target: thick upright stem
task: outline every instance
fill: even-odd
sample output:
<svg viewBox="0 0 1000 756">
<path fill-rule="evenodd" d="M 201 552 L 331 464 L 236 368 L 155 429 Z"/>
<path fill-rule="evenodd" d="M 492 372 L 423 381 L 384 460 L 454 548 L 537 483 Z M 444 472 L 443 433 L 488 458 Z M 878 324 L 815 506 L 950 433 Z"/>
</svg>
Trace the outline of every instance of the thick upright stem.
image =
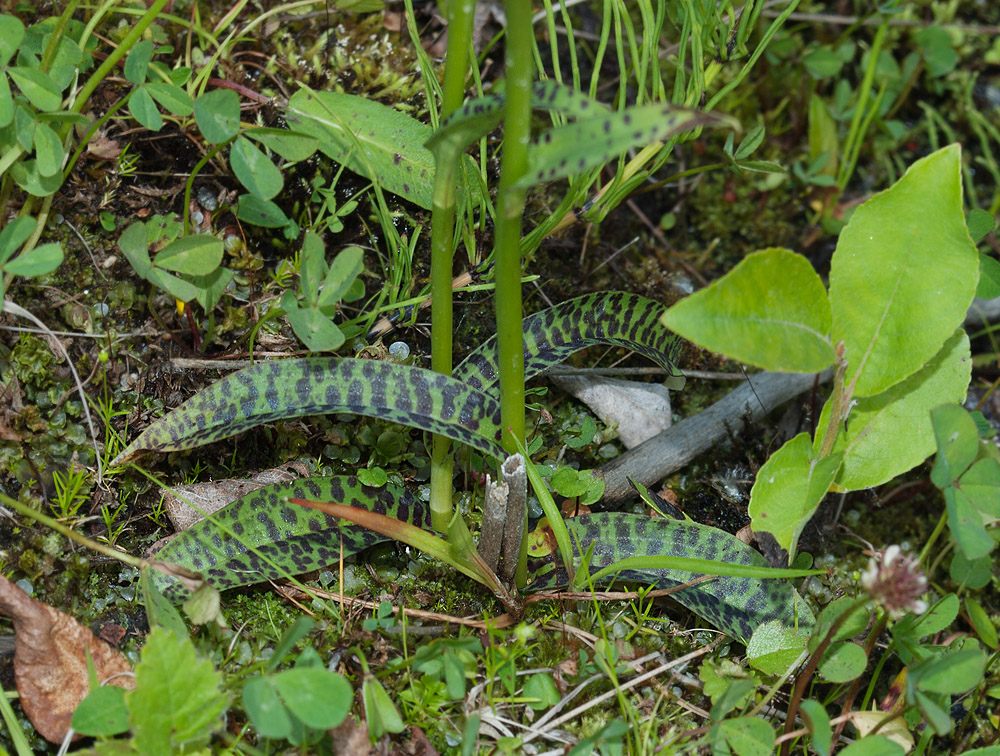
<svg viewBox="0 0 1000 756">
<path fill-rule="evenodd" d="M 522 333 L 522 308 L 520 243 L 525 191 L 513 185 L 526 173 L 530 134 L 531 88 L 533 70 L 532 49 L 531 0 L 506 0 L 506 14 L 508 21 L 505 46 L 506 90 L 506 108 L 496 231 L 495 267 L 498 358 L 504 448 L 512 454 L 517 450 L 513 438 L 525 439 L 524 368 Z"/>
<path fill-rule="evenodd" d="M 453 312 L 452 307 L 452 257 L 454 241 L 457 169 L 455 161 L 443 161 L 436 168 L 431 230 L 432 259 L 431 263 L 432 369 L 450 376 L 452 369 Z M 452 0 L 449 16 L 449 33 L 441 115 L 443 119 L 460 106 L 464 98 L 464 88 L 475 5 L 475 0 Z M 452 493 L 453 459 L 450 453 L 450 440 L 436 434 L 432 440 L 430 502 L 433 529 L 446 533 L 452 512 Z"/>
</svg>

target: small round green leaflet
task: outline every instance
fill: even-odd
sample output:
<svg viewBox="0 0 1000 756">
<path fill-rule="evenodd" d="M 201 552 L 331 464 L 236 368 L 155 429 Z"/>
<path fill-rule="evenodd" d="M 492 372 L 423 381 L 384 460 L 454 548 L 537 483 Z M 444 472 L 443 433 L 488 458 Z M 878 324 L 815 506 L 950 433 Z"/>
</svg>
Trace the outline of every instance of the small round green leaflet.
<svg viewBox="0 0 1000 756">
<path fill-rule="evenodd" d="M 162 117 L 153 99 L 145 87 L 138 87 L 128 102 L 128 110 L 140 124 L 151 131 L 159 131 L 163 125 Z"/>
<path fill-rule="evenodd" d="M 874 396 L 912 375 L 935 356 L 961 323 L 974 295 L 978 274 L 978 256 L 967 229 L 962 208 L 961 154 L 959 145 L 952 145 L 914 163 L 897 183 L 860 206 L 841 233 L 831 265 L 830 286 L 833 343 L 844 340 L 848 365 L 846 379 L 849 386 L 856 379 L 855 397 Z"/>
<path fill-rule="evenodd" d="M 773 620 L 760 625 L 754 632 L 747 645 L 747 656 L 750 666 L 769 675 L 782 675 L 802 658 L 806 647 L 807 637 L 805 632 L 786 626 L 781 621 Z"/>
<path fill-rule="evenodd" d="M 839 756 L 904 756 L 906 752 L 902 746 L 886 737 L 878 734 L 855 741 L 839 752 Z"/>
<path fill-rule="evenodd" d="M 868 660 L 863 648 L 852 642 L 847 641 L 830 645 L 818 667 L 819 674 L 828 682 L 839 683 L 847 682 L 855 679 L 861 675 L 865 668 Z"/>
<path fill-rule="evenodd" d="M 813 739 L 812 744 L 815 751 L 822 754 L 829 753 L 832 742 L 832 731 L 829 716 L 825 708 L 820 702 L 806 698 L 800 703 L 801 712 Z"/>
<path fill-rule="evenodd" d="M 239 96 L 233 91 L 229 89 L 217 89 L 202 95 L 195 101 L 194 113 L 198 126 L 206 140 L 212 144 L 218 144 L 237 135 L 239 130 L 240 114 Z"/>
<path fill-rule="evenodd" d="M 775 735 L 773 727 L 765 720 L 754 717 L 739 717 L 723 720 L 712 726 L 710 737 L 714 746 L 713 753 L 725 753 L 727 749 L 722 744 L 717 742 L 719 738 L 724 739 L 726 747 L 739 756 L 769 756 L 773 753 L 775 741 Z"/>
<path fill-rule="evenodd" d="M 221 263 L 224 251 L 223 242 L 216 237 L 209 234 L 199 234 L 179 238 L 169 244 L 160 251 L 153 260 L 153 264 L 161 268 L 193 276 L 207 275 L 217 269 Z"/>
<path fill-rule="evenodd" d="M 842 459 L 841 453 L 818 459 L 813 459 L 812 441 L 808 433 L 801 433 L 789 441 L 770 457 L 758 473 L 752 489 L 749 510 L 754 530 L 770 532 L 781 546 L 789 552 L 789 561 L 794 559 L 799 536 L 832 484 Z"/>
<path fill-rule="evenodd" d="M 124 698 L 125 690 L 117 686 L 107 685 L 92 690 L 77 707 L 72 716 L 72 728 L 81 735 L 108 737 L 126 732 L 130 729 L 127 709 Z"/>
<path fill-rule="evenodd" d="M 835 356 L 828 336 L 831 320 L 830 307 L 822 281 L 805 258 L 786 249 L 770 248 L 748 256 L 731 271 L 713 284 L 679 302 L 668 310 L 663 319 L 665 326 L 702 347 L 768 370 L 791 372 L 818 372 L 831 365 Z"/>
<path fill-rule="evenodd" d="M 940 489 L 948 487 L 967 470 L 977 457 L 980 445 L 978 432 L 975 422 L 967 411 L 957 404 L 939 406 L 931 410 L 931 419 L 938 451 L 931 477 L 932 482 Z"/>
<path fill-rule="evenodd" d="M 968 336 L 962 331 L 955 334 L 923 369 L 879 395 L 861 398 L 851 411 L 847 423 L 847 431 L 839 433 L 830 453 L 843 452 L 843 461 L 834 483 L 843 490 L 858 490 L 879 485 L 916 466 L 934 452 L 935 442 L 930 413 L 931 409 L 945 403 L 960 403 L 964 398 L 971 375 L 971 364 Z M 816 430 L 815 445 L 818 449 L 829 422 L 829 401 L 824 408 Z"/>
<path fill-rule="evenodd" d="M 306 726 L 318 729 L 334 728 L 344 720 L 351 705 L 353 694 L 350 686 L 343 676 L 329 671 L 322 667 L 303 666 L 286 670 L 273 675 L 271 679 L 277 691 L 290 711 Z"/>
<path fill-rule="evenodd" d="M 230 164 L 233 171 L 240 182 L 251 194 L 263 200 L 270 200 L 280 192 L 283 186 L 283 179 L 280 171 L 268 157 L 248 140 L 241 136 L 232 144 L 230 151 Z"/>
</svg>

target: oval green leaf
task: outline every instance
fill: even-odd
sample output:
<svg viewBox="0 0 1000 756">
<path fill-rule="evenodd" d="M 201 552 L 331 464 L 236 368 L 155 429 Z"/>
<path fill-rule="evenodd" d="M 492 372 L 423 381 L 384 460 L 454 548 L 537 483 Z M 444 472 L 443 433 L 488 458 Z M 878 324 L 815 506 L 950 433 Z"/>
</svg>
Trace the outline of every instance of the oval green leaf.
<svg viewBox="0 0 1000 756">
<path fill-rule="evenodd" d="M 183 117 L 191 115 L 193 111 L 194 102 L 188 93 L 176 85 L 164 82 L 152 82 L 145 85 L 145 89 L 152 97 L 158 103 L 173 115 Z"/>
<path fill-rule="evenodd" d="M 153 261 L 156 266 L 188 275 L 207 275 L 216 269 L 221 263 L 224 251 L 223 242 L 210 234 L 199 234 L 179 238 L 169 244 L 158 253 Z"/>
<path fill-rule="evenodd" d="M 251 194 L 244 194 L 239 197 L 237 208 L 237 217 L 242 221 L 266 228 L 280 228 L 288 225 L 289 220 L 280 207 L 272 201 L 261 199 Z"/>
<path fill-rule="evenodd" d="M 64 255 L 61 245 L 57 243 L 49 243 L 32 249 L 4 265 L 4 271 L 11 274 L 29 277 L 35 277 L 49 273 L 56 269 L 63 261 Z"/>
<path fill-rule="evenodd" d="M 37 123 L 34 136 L 35 150 L 39 174 L 46 177 L 54 176 L 60 172 L 64 156 L 63 145 L 55 131 L 45 123 Z"/>
<path fill-rule="evenodd" d="M 934 357 L 961 323 L 974 295 L 978 276 L 978 256 L 967 229 L 962 208 L 961 155 L 959 145 L 952 145 L 914 163 L 893 187 L 871 198 L 857 209 L 841 233 L 831 265 L 830 286 L 833 343 L 844 340 L 848 363 L 847 382 L 856 381 L 854 396 L 872 397 L 915 373 Z"/>
<path fill-rule="evenodd" d="M 150 40 L 144 40 L 134 45 L 126 59 L 124 67 L 124 74 L 126 79 L 130 82 L 136 85 L 142 85 L 145 81 L 149 64 L 152 58 L 153 48 L 153 42 Z"/>
<path fill-rule="evenodd" d="M 128 106 L 129 111 L 140 124 L 151 131 L 159 131 L 163 125 L 163 119 L 153 99 L 150 95 L 145 86 L 138 87 L 129 99 Z"/>
<path fill-rule="evenodd" d="M 750 254 L 731 271 L 708 287 L 682 300 L 668 310 L 663 320 L 667 327 L 702 347 L 769 370 L 791 372 L 815 372 L 825 369 L 833 362 L 834 354 L 828 336 L 831 320 L 830 307 L 822 281 L 805 258 L 788 250 L 773 248 Z"/>
<path fill-rule="evenodd" d="M 311 135 L 286 129 L 265 128 L 244 129 L 244 136 L 259 142 L 288 161 L 297 162 L 307 159 L 315 153 L 319 145 L 319 140 Z"/>
<path fill-rule="evenodd" d="M 801 433 L 786 443 L 766 461 L 759 471 L 752 489 L 749 510 L 754 531 L 770 532 L 781 547 L 788 551 L 790 563 L 794 559 L 799 536 L 832 484 L 840 464 L 842 455 L 838 453 L 821 459 L 813 459 L 812 442 L 808 433 Z"/>
<path fill-rule="evenodd" d="M 280 192 L 283 186 L 283 179 L 280 171 L 268 157 L 248 140 L 241 136 L 232 145 L 230 152 L 230 164 L 237 178 L 250 193 L 262 200 L 270 200 Z"/>
<path fill-rule="evenodd" d="M 963 401 L 971 375 L 971 363 L 968 338 L 964 332 L 958 332 L 951 338 L 925 368 L 881 394 L 861 399 L 852 409 L 847 422 L 847 430 L 838 434 L 831 453 L 843 452 L 843 461 L 834 483 L 843 490 L 857 490 L 879 485 L 915 467 L 934 451 L 935 441 L 930 412 L 935 406 Z M 815 435 L 817 450 L 825 433 L 829 420 L 829 402 L 826 402 Z"/>
<path fill-rule="evenodd" d="M 15 53 L 20 47 L 25 35 L 25 28 L 20 19 L 13 15 L 1 14 L 0 19 L 0 67 L 6 66 Z"/>
<path fill-rule="evenodd" d="M 275 687 L 287 706 L 299 720 L 309 727 L 317 729 L 326 729 L 335 727 L 343 721 L 351 707 L 353 695 L 350 685 L 343 676 L 327 670 L 323 667 L 296 667 L 275 674 L 272 679 Z"/>
<path fill-rule="evenodd" d="M 227 89 L 217 89 L 202 95 L 195 100 L 194 109 L 195 119 L 202 134 L 209 143 L 216 144 L 226 141 L 238 133 L 240 124 L 240 108 L 239 97 L 234 91 Z"/>
<path fill-rule="evenodd" d="M 25 67 L 10 67 L 6 71 L 31 104 L 37 109 L 43 111 L 54 111 L 60 109 L 62 102 L 61 90 L 57 83 L 46 74 L 37 69 Z"/>
</svg>

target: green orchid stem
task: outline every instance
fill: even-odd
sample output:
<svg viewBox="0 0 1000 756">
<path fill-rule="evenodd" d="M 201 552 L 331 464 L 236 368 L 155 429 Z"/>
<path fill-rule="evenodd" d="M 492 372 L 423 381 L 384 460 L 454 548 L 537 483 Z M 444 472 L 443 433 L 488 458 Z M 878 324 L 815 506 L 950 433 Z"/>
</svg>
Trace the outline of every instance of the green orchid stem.
<svg viewBox="0 0 1000 756">
<path fill-rule="evenodd" d="M 25 517 L 32 519 L 93 551 L 113 559 L 137 568 L 145 565 L 144 560 L 122 552 L 109 546 L 87 538 L 55 519 L 47 516 L 10 497 L 0 493 L 0 502 Z"/>
<path fill-rule="evenodd" d="M 527 172 L 531 120 L 531 86 L 533 73 L 531 7 L 530 0 L 507 0 L 505 6 L 508 23 L 505 42 L 506 107 L 497 214 L 495 252 L 496 313 L 503 447 L 511 454 L 517 450 L 515 439 L 525 440 L 525 405 L 520 242 L 525 191 L 514 186 Z"/>
<path fill-rule="evenodd" d="M 431 312 L 432 322 L 431 369 L 450 376 L 452 371 L 453 323 L 452 280 L 456 195 L 456 166 L 460 164 L 461 154 L 454 161 L 446 160 L 436 165 L 431 228 Z M 449 8 L 448 37 L 441 115 L 443 120 L 463 103 L 475 6 L 475 0 L 453 0 Z M 432 529 L 446 533 L 452 517 L 453 461 L 450 439 L 434 434 L 431 452 L 430 505 Z"/>
</svg>

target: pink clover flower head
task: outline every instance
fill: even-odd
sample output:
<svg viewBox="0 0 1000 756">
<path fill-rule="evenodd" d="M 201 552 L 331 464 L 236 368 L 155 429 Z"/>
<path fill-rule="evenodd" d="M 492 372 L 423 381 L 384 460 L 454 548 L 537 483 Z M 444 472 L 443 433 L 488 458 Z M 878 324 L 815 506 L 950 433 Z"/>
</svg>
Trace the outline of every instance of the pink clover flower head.
<svg viewBox="0 0 1000 756">
<path fill-rule="evenodd" d="M 915 555 L 903 552 L 899 545 L 890 545 L 884 551 L 875 553 L 861 577 L 860 582 L 876 604 L 885 609 L 892 618 L 897 619 L 907 614 L 921 615 L 929 608 L 923 597 L 927 590 L 927 579 Z"/>
</svg>

